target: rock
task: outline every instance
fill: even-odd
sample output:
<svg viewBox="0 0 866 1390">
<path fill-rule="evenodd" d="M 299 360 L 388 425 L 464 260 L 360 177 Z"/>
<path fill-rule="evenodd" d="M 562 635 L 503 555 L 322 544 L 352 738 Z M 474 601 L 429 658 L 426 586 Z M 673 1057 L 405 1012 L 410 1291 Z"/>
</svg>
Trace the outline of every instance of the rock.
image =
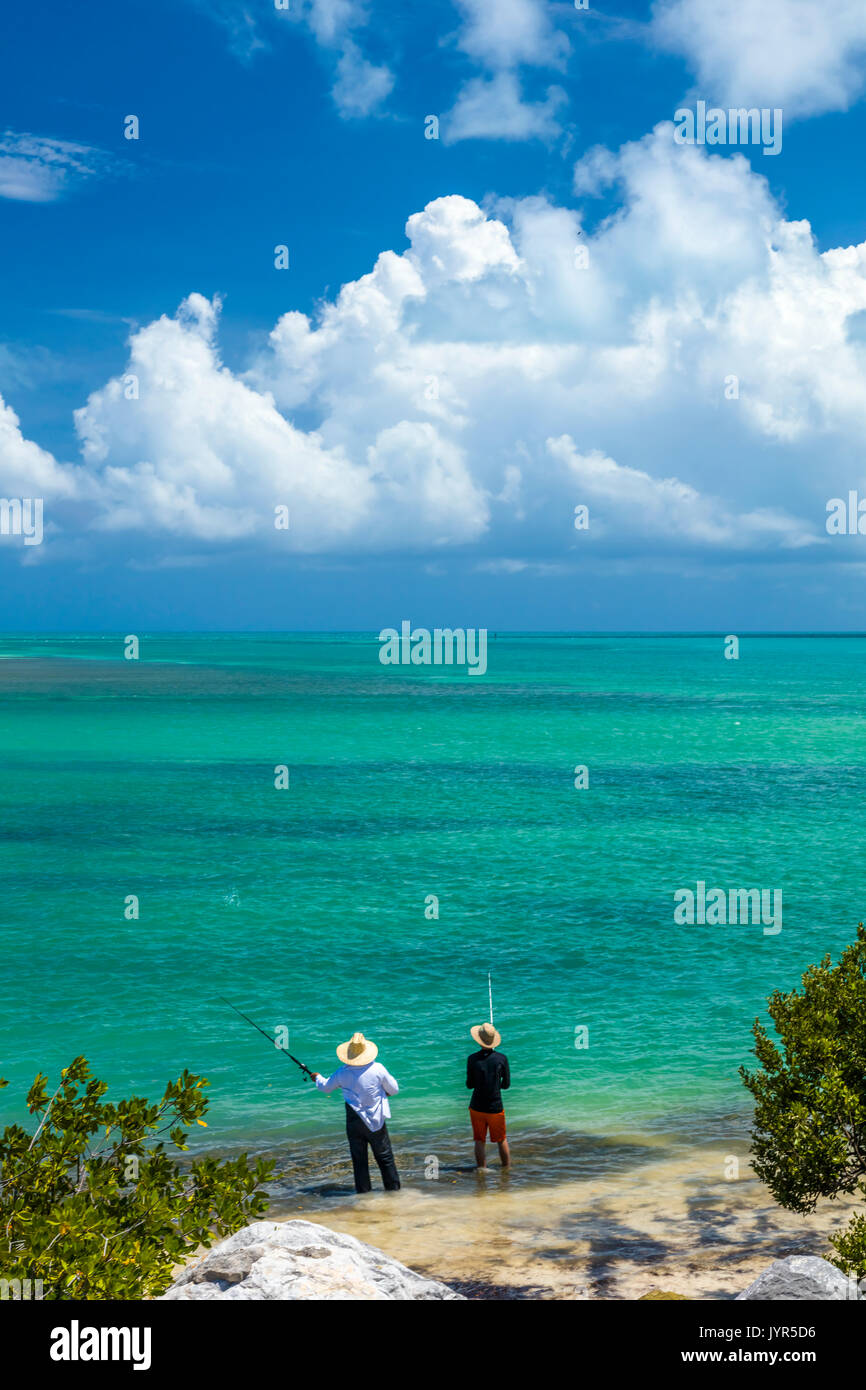
<svg viewBox="0 0 866 1390">
<path fill-rule="evenodd" d="M 462 1300 L 463 1296 L 440 1282 L 423 1277 L 377 1249 L 351 1237 L 307 1221 L 295 1220 L 282 1223 L 262 1221 L 250 1224 L 217 1245 L 198 1262 L 184 1270 L 163 1296 L 163 1300 L 194 1299 L 264 1300 Z"/>
<path fill-rule="evenodd" d="M 240 1283 L 250 1274 L 256 1261 L 267 1252 L 263 1245 L 255 1245 L 239 1249 L 228 1249 L 218 1246 L 211 1251 L 207 1260 L 203 1262 L 202 1277 L 208 1281 L 230 1284 Z"/>
<path fill-rule="evenodd" d="M 776 1301 L 799 1300 L 845 1300 L 858 1297 L 856 1282 L 850 1280 L 837 1268 L 822 1258 L 811 1256 L 791 1256 L 776 1261 L 760 1274 L 748 1288 L 736 1296 L 737 1300 L 769 1300 Z"/>
<path fill-rule="evenodd" d="M 641 1296 L 638 1301 L 674 1300 L 693 1301 L 686 1296 L 676 1292 L 667 1291 L 653 1290 Z"/>
</svg>

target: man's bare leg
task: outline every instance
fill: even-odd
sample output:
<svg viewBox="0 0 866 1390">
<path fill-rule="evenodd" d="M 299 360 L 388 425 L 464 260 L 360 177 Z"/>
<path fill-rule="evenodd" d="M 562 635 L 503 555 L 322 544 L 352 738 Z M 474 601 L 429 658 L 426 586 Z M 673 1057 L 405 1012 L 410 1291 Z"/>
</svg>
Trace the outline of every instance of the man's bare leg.
<svg viewBox="0 0 866 1390">
<path fill-rule="evenodd" d="M 475 1141 L 474 1146 L 476 1165 L 477 1168 L 482 1170 L 486 1169 L 485 1155 L 486 1149 L 486 1143 L 482 1141 Z"/>
<path fill-rule="evenodd" d="M 510 1165 L 510 1153 L 507 1140 L 504 1140 L 498 1144 L 498 1148 L 501 1164 L 503 1168 L 508 1168 Z"/>
</svg>

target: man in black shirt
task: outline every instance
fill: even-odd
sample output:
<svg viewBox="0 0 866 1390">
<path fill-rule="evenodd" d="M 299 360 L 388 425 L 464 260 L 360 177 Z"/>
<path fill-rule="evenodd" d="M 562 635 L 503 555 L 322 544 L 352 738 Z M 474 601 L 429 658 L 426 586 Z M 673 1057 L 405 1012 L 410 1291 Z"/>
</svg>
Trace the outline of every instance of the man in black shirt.
<svg viewBox="0 0 866 1390">
<path fill-rule="evenodd" d="M 469 1106 L 473 1132 L 476 1166 L 484 1171 L 487 1132 L 489 1128 L 491 1142 L 497 1142 L 502 1168 L 510 1167 L 510 1154 L 506 1134 L 505 1114 L 500 1092 L 510 1087 L 510 1071 L 507 1057 L 497 1050 L 502 1038 L 490 1022 L 470 1029 L 472 1036 L 482 1049 L 468 1057 L 466 1085 L 473 1092 Z"/>
</svg>

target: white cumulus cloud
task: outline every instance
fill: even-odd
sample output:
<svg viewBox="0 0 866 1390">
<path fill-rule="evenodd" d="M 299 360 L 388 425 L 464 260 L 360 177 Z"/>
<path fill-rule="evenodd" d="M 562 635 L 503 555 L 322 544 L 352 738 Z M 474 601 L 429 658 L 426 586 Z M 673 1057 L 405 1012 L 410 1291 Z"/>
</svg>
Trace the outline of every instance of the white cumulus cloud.
<svg viewBox="0 0 866 1390">
<path fill-rule="evenodd" d="M 532 102 L 524 99 L 518 77 L 514 72 L 503 71 L 490 78 L 472 78 L 462 88 L 454 106 L 444 119 L 443 137 L 446 144 L 474 138 L 512 140 L 542 139 L 551 140 L 561 132 L 561 126 L 556 114 L 568 103 L 563 88 L 556 85 L 548 87 L 544 100 Z"/>
<path fill-rule="evenodd" d="M 685 56 L 695 74 L 701 95 L 710 101 L 734 105 L 781 107 L 786 115 L 806 116 L 828 111 L 845 110 L 861 95 L 866 84 L 866 4 L 858 0 L 759 0 L 725 0 L 656 0 L 650 32 L 658 46 Z"/>
<path fill-rule="evenodd" d="M 552 24 L 550 7 L 541 0 L 496 0 L 495 5 L 486 0 L 456 0 L 457 7 L 464 19 L 457 41 L 461 50 L 494 70 L 526 64 L 538 66 L 562 66 L 570 50 L 568 37 Z"/>
<path fill-rule="evenodd" d="M 0 489 L 6 498 L 38 497 L 54 500 L 67 500 L 79 496 L 86 487 L 86 477 L 82 471 L 59 464 L 51 454 L 23 436 L 19 419 L 13 409 L 0 398 Z"/>
<path fill-rule="evenodd" d="M 165 315 L 131 334 L 128 362 L 76 412 L 83 460 L 72 470 L 23 437 L 11 410 L 1 418 L 0 484 L 6 493 L 32 495 L 34 477 L 77 498 L 90 534 L 123 531 L 184 557 L 221 546 L 275 546 L 302 554 L 467 549 L 492 574 L 514 566 L 565 563 L 575 551 L 640 563 L 641 556 L 687 554 L 824 557 L 830 549 L 824 526 L 826 500 L 865 483 L 862 446 L 866 412 L 866 244 L 819 252 L 807 222 L 789 221 L 746 159 L 675 145 L 670 122 L 618 150 L 591 152 L 578 168 L 577 187 L 612 187 L 615 209 L 590 232 L 580 204 L 565 208 L 540 197 L 491 201 L 486 209 L 459 195 L 438 198 L 407 218 L 405 250 L 383 249 L 373 267 L 312 314 L 286 312 L 241 372 L 229 370 L 219 355 L 219 303 L 192 293 L 174 316 Z M 579 502 L 591 506 L 591 532 L 576 534 L 572 513 Z M 290 531 L 274 530 L 274 507 L 290 507 Z"/>
<path fill-rule="evenodd" d="M 367 116 L 381 106 L 393 88 L 394 79 L 389 69 L 383 65 L 378 66 L 365 59 L 354 42 L 348 41 L 337 66 L 337 77 L 332 92 L 335 103 L 343 117 Z"/>
<path fill-rule="evenodd" d="M 514 141 L 536 139 L 553 140 L 562 130 L 558 115 L 568 103 L 567 93 L 557 84 L 549 85 L 540 101 L 525 98 L 521 69 L 534 68 L 564 70 L 571 46 L 566 35 L 552 24 L 550 7 L 541 0 L 498 0 L 494 5 L 485 0 L 455 0 L 463 21 L 457 35 L 457 47 L 486 71 L 465 81 L 443 123 L 443 137 L 447 143 L 476 138 Z"/>
<path fill-rule="evenodd" d="M 782 512 L 768 509 L 736 514 L 717 497 L 705 496 L 675 477 L 655 478 L 642 470 L 621 466 L 598 450 L 582 455 L 568 434 L 546 441 L 549 455 L 567 468 L 575 480 L 582 505 L 591 504 L 596 534 L 599 530 L 596 508 L 601 516 L 601 536 L 645 535 L 654 529 L 660 535 L 708 547 L 721 547 L 729 551 L 751 548 L 757 544 L 778 543 L 791 549 L 819 542 L 813 530 Z M 586 533 L 593 535 L 592 523 Z"/>
</svg>

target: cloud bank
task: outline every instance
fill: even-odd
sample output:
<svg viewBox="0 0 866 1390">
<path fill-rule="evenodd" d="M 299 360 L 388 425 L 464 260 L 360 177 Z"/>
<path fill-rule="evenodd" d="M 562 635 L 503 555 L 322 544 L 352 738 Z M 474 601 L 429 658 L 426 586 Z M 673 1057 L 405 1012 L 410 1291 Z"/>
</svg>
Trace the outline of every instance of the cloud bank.
<svg viewBox="0 0 866 1390">
<path fill-rule="evenodd" d="M 407 219 L 405 251 L 383 250 L 370 272 L 349 283 L 313 317 L 286 312 L 241 373 L 229 371 L 219 354 L 219 303 L 192 292 L 181 307 L 132 333 L 127 364 L 76 411 L 81 461 L 60 463 L 24 436 L 9 406 L 0 415 L 0 482 L 6 496 L 41 492 L 62 534 L 141 536 L 166 548 L 274 547 L 301 554 L 469 551 L 485 562 L 611 554 L 617 556 L 826 554 L 825 501 L 863 483 L 862 440 L 866 419 L 866 244 L 818 252 L 807 222 L 785 220 L 764 179 L 742 158 L 675 146 L 669 122 L 637 142 L 589 152 L 576 168 L 575 185 L 584 200 L 606 186 L 616 190 L 617 209 L 589 234 L 581 211 L 537 198 L 494 201 L 485 209 L 458 195 L 439 198 Z M 589 507 L 589 531 L 572 526 L 576 504 Z M 275 507 L 289 507 L 289 530 L 274 527 Z"/>
</svg>

